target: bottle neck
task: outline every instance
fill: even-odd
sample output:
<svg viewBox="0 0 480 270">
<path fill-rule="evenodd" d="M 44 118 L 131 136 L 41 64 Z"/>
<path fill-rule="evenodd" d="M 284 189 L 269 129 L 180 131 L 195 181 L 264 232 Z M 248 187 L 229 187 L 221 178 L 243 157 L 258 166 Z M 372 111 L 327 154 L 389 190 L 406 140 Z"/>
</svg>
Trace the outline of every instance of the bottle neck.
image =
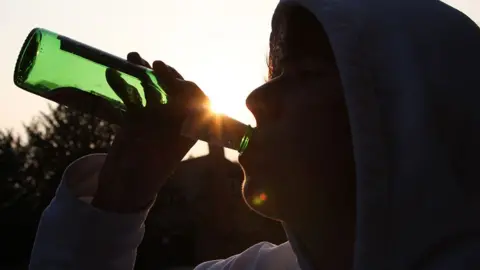
<svg viewBox="0 0 480 270">
<path fill-rule="evenodd" d="M 211 144 L 210 142 L 208 145 L 209 153 L 208 155 L 212 158 L 217 160 L 224 159 L 225 159 L 225 154 L 224 147 Z"/>
<path fill-rule="evenodd" d="M 250 139 L 253 129 L 251 126 L 246 125 L 239 121 L 225 115 L 219 115 L 209 112 L 205 113 L 196 111 L 198 112 L 192 112 L 184 121 L 182 125 L 181 134 L 183 136 L 197 140 L 201 140 L 206 142 L 213 146 L 223 147 L 236 150 L 241 154 L 246 148 Z M 219 150 L 214 150 L 210 148 L 210 151 L 217 152 Z"/>
<path fill-rule="evenodd" d="M 248 125 L 246 128 L 244 136 L 242 137 L 238 148 L 238 152 L 241 154 L 245 151 L 248 146 L 250 140 L 252 136 L 254 128 L 252 126 Z"/>
</svg>

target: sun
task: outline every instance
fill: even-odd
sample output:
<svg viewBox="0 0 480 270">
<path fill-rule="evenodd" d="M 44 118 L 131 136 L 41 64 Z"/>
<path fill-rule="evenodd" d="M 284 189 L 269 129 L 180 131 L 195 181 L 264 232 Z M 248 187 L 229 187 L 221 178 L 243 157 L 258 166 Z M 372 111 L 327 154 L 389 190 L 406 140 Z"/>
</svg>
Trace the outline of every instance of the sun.
<svg viewBox="0 0 480 270">
<path fill-rule="evenodd" d="M 257 85 L 254 83 L 247 83 L 247 80 L 238 80 L 238 74 L 242 74 L 243 68 L 230 65 L 228 69 L 224 68 L 219 69 L 218 67 L 223 67 L 228 66 L 228 63 L 221 63 L 212 63 L 212 67 L 209 68 L 205 66 L 192 80 L 201 86 L 202 90 L 209 99 L 210 108 L 213 113 L 226 115 L 246 124 L 253 126 L 256 126 L 255 119 L 252 114 L 248 109 L 245 102 L 248 96 L 253 88 L 252 85 Z"/>
<path fill-rule="evenodd" d="M 254 117 L 252 115 L 245 105 L 244 99 L 238 99 L 221 95 L 215 95 L 209 94 L 210 104 L 210 108 L 213 113 L 218 114 L 223 114 L 234 118 L 246 124 L 255 125 Z"/>
<path fill-rule="evenodd" d="M 239 114 L 239 110 L 241 106 L 236 102 L 233 101 L 226 98 L 222 98 L 217 96 L 218 97 L 210 97 L 210 109 L 213 113 L 218 114 L 224 114 L 239 120 L 238 118 L 242 118 L 242 114 Z"/>
<path fill-rule="evenodd" d="M 234 115 L 232 115 L 232 107 L 238 106 L 238 104 L 234 104 L 234 103 L 225 99 L 223 99 L 216 97 L 218 98 L 210 98 L 211 102 L 210 103 L 210 108 L 214 113 L 219 114 L 226 114 L 230 116 L 234 117 Z"/>
</svg>

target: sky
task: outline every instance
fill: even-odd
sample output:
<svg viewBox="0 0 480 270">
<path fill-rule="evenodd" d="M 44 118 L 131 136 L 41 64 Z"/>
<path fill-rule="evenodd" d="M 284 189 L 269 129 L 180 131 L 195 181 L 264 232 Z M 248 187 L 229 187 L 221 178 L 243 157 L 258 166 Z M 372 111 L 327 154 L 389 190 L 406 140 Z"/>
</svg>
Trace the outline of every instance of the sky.
<svg viewBox="0 0 480 270">
<path fill-rule="evenodd" d="M 18 53 L 25 38 L 31 29 L 38 27 L 45 28 L 124 58 L 129 51 L 138 51 L 147 61 L 160 60 L 174 67 L 187 79 L 196 82 L 210 98 L 212 102 L 219 110 L 228 114 L 247 124 L 255 124 L 254 118 L 245 106 L 245 98 L 254 89 L 264 82 L 267 74 L 266 58 L 268 53 L 268 41 L 270 30 L 270 20 L 278 0 L 143 0 L 128 1 L 100 0 L 0 0 L 0 28 L 2 29 L 0 53 L 0 129 L 12 128 L 21 134 L 23 124 L 27 124 L 42 111 L 47 111 L 48 102 L 44 99 L 21 90 L 13 85 L 13 71 Z M 446 0 L 445 2 L 464 12 L 476 22 L 480 22 L 480 0 Z M 207 145 L 199 141 L 187 156 L 198 156 L 207 153 Z M 228 149 L 227 154 L 228 159 L 236 160 L 238 154 Z"/>
</svg>

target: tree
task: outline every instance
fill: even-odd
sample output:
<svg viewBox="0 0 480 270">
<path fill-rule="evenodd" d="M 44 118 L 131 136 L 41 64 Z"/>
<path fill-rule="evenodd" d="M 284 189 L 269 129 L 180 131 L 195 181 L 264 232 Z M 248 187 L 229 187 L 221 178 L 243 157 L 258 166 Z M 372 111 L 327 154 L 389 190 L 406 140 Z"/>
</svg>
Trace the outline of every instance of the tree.
<svg viewBox="0 0 480 270">
<path fill-rule="evenodd" d="M 22 144 L 20 138 L 9 131 L 0 133 L 0 240 L 0 245 L 2 252 L 0 258 L 0 269 L 26 269 L 37 226 L 41 213 L 53 197 L 66 167 L 76 159 L 87 154 L 98 152 L 106 152 L 114 136 L 115 127 L 97 118 L 63 107 L 51 107 L 49 113 L 45 113 L 26 127 L 26 142 Z"/>
<path fill-rule="evenodd" d="M 23 181 L 20 180 L 18 172 L 22 169 L 25 151 L 20 142 L 20 138 L 14 135 L 10 130 L 6 132 L 0 132 L 0 206 L 0 210 L 8 207 L 22 197 L 26 193 L 26 189 L 23 185 Z"/>
<path fill-rule="evenodd" d="M 25 160 L 27 172 L 25 174 L 36 184 L 36 193 L 40 196 L 39 205 L 42 209 L 49 203 L 55 192 L 60 182 L 65 168 L 76 159 L 91 153 L 103 153 L 107 152 L 110 145 L 113 140 L 116 127 L 98 118 L 61 106 L 55 108 L 51 108 L 49 114 L 44 113 L 39 121 L 27 127 L 28 143 L 28 150 L 27 159 Z"/>
<path fill-rule="evenodd" d="M 251 212 L 242 201 L 240 190 L 240 183 L 243 175 L 239 165 L 223 160 L 207 158 L 189 159 L 181 165 L 171 180 L 162 188 L 146 222 L 146 233 L 138 253 L 136 269 L 164 269 L 169 266 L 184 265 L 191 265 L 198 259 L 199 249 L 211 249 L 206 241 L 197 241 L 210 232 L 218 232 L 216 236 L 224 237 L 229 243 L 223 252 L 216 247 L 211 254 L 222 256 L 238 252 L 261 239 L 276 242 L 282 241 L 283 232 L 278 224 L 264 219 Z M 43 114 L 26 127 L 26 139 L 23 144 L 19 137 L 11 132 L 0 132 L 0 250 L 0 269 L 23 269 L 27 268 L 37 226 L 42 212 L 52 199 L 61 180 L 65 168 L 73 161 L 87 154 L 107 152 L 110 145 L 114 138 L 116 127 L 104 121 L 86 114 L 60 106 L 58 106 Z M 214 224 L 205 222 L 211 220 Z"/>
</svg>

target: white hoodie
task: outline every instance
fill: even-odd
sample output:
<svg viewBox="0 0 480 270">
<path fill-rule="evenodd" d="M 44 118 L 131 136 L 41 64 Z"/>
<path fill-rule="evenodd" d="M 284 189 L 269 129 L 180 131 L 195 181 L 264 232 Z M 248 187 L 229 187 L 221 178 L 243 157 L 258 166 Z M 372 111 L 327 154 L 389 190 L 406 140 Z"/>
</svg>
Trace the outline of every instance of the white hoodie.
<svg viewBox="0 0 480 270">
<path fill-rule="evenodd" d="M 325 29 L 334 51 L 341 76 L 351 123 L 357 176 L 357 221 L 354 270 L 417 269 L 422 270 L 445 269 L 480 269 L 480 89 L 480 77 L 477 66 L 480 62 L 480 30 L 468 17 L 437 0 L 282 0 L 281 2 L 296 2 L 314 13 Z M 102 166 L 105 155 L 91 155 L 77 161 L 69 167 L 53 201 L 43 214 L 32 255 L 30 269 L 94 269 L 117 270 L 133 269 L 137 248 L 143 237 L 143 224 L 148 211 L 125 215 L 103 212 L 90 206 L 90 197 L 96 186 L 95 174 Z M 203 263 L 195 269 L 312 269 L 307 258 L 296 248 L 294 235 L 288 235 L 290 242 L 277 246 L 264 242 L 253 246 L 242 253 L 227 259 Z"/>
</svg>

